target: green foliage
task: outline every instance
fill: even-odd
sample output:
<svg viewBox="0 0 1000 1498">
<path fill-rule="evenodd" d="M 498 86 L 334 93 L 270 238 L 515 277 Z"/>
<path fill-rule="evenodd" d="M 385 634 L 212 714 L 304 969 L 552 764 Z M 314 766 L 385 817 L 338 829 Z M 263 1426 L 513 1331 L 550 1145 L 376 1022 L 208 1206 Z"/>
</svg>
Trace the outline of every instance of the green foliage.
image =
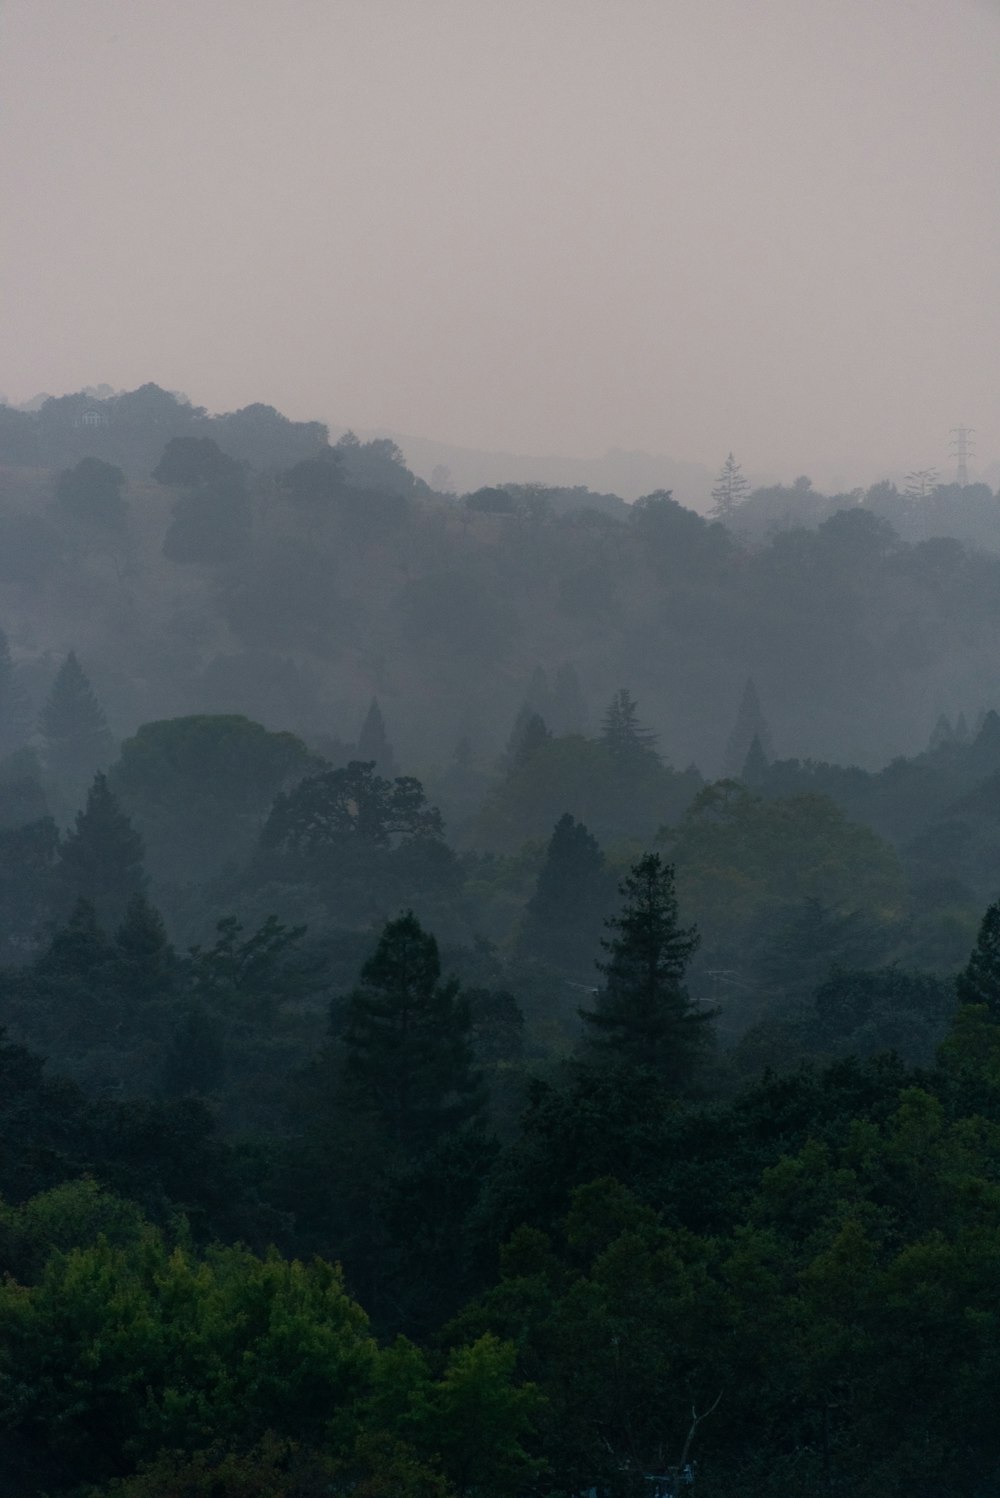
<svg viewBox="0 0 1000 1498">
<path fill-rule="evenodd" d="M 638 724 L 637 705 L 626 688 L 621 688 L 616 692 L 605 715 L 602 726 L 601 740 L 616 766 L 629 770 L 641 766 L 646 758 L 655 754 L 656 735 Z"/>
<path fill-rule="evenodd" d="M 956 986 L 958 999 L 961 1004 L 985 1005 L 993 1019 L 1000 1019 L 1000 902 L 993 902 L 983 916 L 975 947 L 963 972 L 959 975 Z"/>
<path fill-rule="evenodd" d="M 678 772 L 660 763 L 654 754 L 645 753 L 636 761 L 615 761 L 604 742 L 573 735 L 540 741 L 528 760 L 517 763 L 486 800 L 474 828 L 476 845 L 500 852 L 513 852 L 529 839 L 549 837 L 551 828 L 567 810 L 602 841 L 625 837 L 650 840 L 664 819 L 679 819 L 702 784 L 697 771 Z"/>
<path fill-rule="evenodd" d="M 72 468 L 60 473 L 56 486 L 56 499 L 72 518 L 86 525 L 109 531 L 121 531 L 126 525 L 127 507 L 122 495 L 126 477 L 120 468 L 93 457 L 84 457 Z"/>
<path fill-rule="evenodd" d="M 556 823 L 534 893 L 527 904 L 519 938 L 520 952 L 583 981 L 592 983 L 602 921 L 612 902 L 613 884 L 600 848 L 585 826 L 567 813 Z"/>
<path fill-rule="evenodd" d="M 109 783 L 146 840 L 150 870 L 156 878 L 183 883 L 214 873 L 230 862 L 244 859 L 253 847 L 272 801 L 284 787 L 304 775 L 313 763 L 303 743 L 290 733 L 273 733 L 240 715 L 214 716 L 203 715 L 144 724 L 133 737 L 123 743 L 120 757 L 110 774 Z"/>
<path fill-rule="evenodd" d="M 400 777 L 391 782 L 376 773 L 374 763 L 353 761 L 344 769 L 330 770 L 304 780 L 292 791 L 278 795 L 261 835 L 262 847 L 296 857 L 317 858 L 344 844 L 359 843 L 378 848 L 391 846 L 403 839 L 440 837 L 442 829 L 439 812 L 427 806 L 421 785 L 412 777 Z"/>
<path fill-rule="evenodd" d="M 624 902 L 620 914 L 605 922 L 614 935 L 603 943 L 609 957 L 601 966 L 605 979 L 594 1009 L 579 1011 L 590 1028 L 587 1044 L 625 1066 L 650 1068 L 673 1090 L 686 1090 L 709 1037 L 706 1027 L 711 1016 L 691 1001 L 681 979 L 699 940 L 696 930 L 680 927 L 672 867 L 652 853 L 635 863 L 619 889 Z"/>
<path fill-rule="evenodd" d="M 346 1081 L 355 1110 L 374 1113 L 396 1145 L 406 1151 L 421 1150 L 464 1120 L 474 1117 L 482 1105 L 480 1078 L 473 1069 L 470 1036 L 471 1020 L 467 1004 L 460 998 L 457 981 L 442 982 L 437 944 L 410 913 L 387 924 L 374 953 L 362 968 L 360 983 L 349 998 L 344 1039 Z"/>
<path fill-rule="evenodd" d="M 81 897 L 93 904 L 101 921 L 108 926 L 121 920 L 130 901 L 143 893 L 147 880 L 143 869 L 144 843 L 110 788 L 105 773 L 98 772 L 88 792 L 86 806 L 77 814 L 75 825 L 61 844 L 56 876 L 62 892 L 65 907 L 69 908 Z"/>
<path fill-rule="evenodd" d="M 112 758 L 113 743 L 104 713 L 75 654 L 71 650 L 57 673 L 39 719 L 46 766 L 66 795 L 75 799 L 97 771 L 106 767 Z"/>
<path fill-rule="evenodd" d="M 245 549 L 249 538 L 250 516 L 243 466 L 222 452 L 212 438 L 183 436 L 169 440 L 153 476 L 158 482 L 184 491 L 174 503 L 171 522 L 163 544 L 164 555 L 174 562 L 215 565 L 231 561 Z"/>
</svg>

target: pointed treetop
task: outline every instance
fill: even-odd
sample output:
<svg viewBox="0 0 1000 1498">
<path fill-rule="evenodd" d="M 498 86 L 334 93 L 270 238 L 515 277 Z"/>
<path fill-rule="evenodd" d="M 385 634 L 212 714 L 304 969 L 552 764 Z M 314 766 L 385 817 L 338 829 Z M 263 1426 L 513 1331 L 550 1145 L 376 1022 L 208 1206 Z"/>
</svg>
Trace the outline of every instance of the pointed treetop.
<svg viewBox="0 0 1000 1498">
<path fill-rule="evenodd" d="M 585 825 L 566 812 L 555 825 L 534 893 L 527 905 L 519 937 L 519 948 L 526 956 L 533 957 L 582 982 L 591 983 L 603 917 L 613 902 L 614 885 L 606 869 L 604 853 Z"/>
<path fill-rule="evenodd" d="M 768 764 L 773 762 L 775 756 L 769 728 L 763 714 L 753 680 L 747 678 L 736 721 L 728 742 L 724 759 L 723 773 L 727 778 L 736 779 L 741 777 L 754 737 L 758 737 L 763 755 Z"/>
<path fill-rule="evenodd" d="M 526 704 L 519 711 L 509 738 L 503 761 L 509 774 L 523 768 L 552 737 L 544 719 Z"/>
<path fill-rule="evenodd" d="M 612 936 L 602 943 L 608 956 L 600 966 L 606 978 L 593 1011 L 579 1011 L 590 1028 L 589 1044 L 623 1065 L 654 1070 L 673 1086 L 684 1086 L 708 1037 L 706 1026 L 710 1016 L 691 1001 L 683 984 L 683 973 L 699 942 L 697 930 L 680 926 L 673 867 L 651 853 L 634 864 L 619 889 L 624 901 L 620 914 L 605 922 Z"/>
<path fill-rule="evenodd" d="M 966 967 L 956 980 L 956 992 L 960 1004 L 986 1005 L 993 1021 L 1000 1021 L 1000 901 L 993 903 L 987 908 L 980 927 L 976 944 Z"/>
<path fill-rule="evenodd" d="M 478 1115 L 484 1102 L 479 1075 L 473 1067 L 469 1011 L 454 980 L 442 983 L 439 950 L 432 934 L 425 932 L 411 911 L 386 924 L 375 950 L 362 969 L 359 983 L 349 998 L 347 1027 L 344 1033 L 346 1091 L 356 1108 L 377 1116 L 395 1143 L 407 1151 L 418 1151 L 433 1143 L 442 1133 Z"/>
<path fill-rule="evenodd" d="M 81 790 L 96 770 L 109 763 L 113 755 L 114 746 L 104 713 L 75 653 L 71 650 L 57 673 L 40 718 L 40 729 L 45 742 L 45 758 L 49 769 L 70 788 Z"/>
<path fill-rule="evenodd" d="M 602 727 L 601 740 L 615 761 L 620 764 L 633 764 L 647 757 L 656 755 L 657 734 L 639 725 L 636 702 L 626 688 L 620 688 L 615 694 L 605 714 Z"/>
<path fill-rule="evenodd" d="M 930 738 L 928 747 L 931 753 L 955 741 L 955 733 L 947 714 L 941 713 L 938 718 Z"/>
<path fill-rule="evenodd" d="M 357 744 L 357 756 L 360 761 L 374 762 L 378 774 L 392 778 L 398 773 L 392 747 L 388 740 L 385 721 L 377 700 L 373 697 L 361 728 Z"/>
<path fill-rule="evenodd" d="M 750 488 L 749 482 L 742 473 L 741 465 L 735 460 L 734 454 L 730 451 L 721 470 L 716 484 L 712 491 L 713 507 L 709 514 L 724 522 L 731 520 L 736 510 L 746 497 Z"/>
<path fill-rule="evenodd" d="M 106 776 L 100 771 L 94 778 L 88 793 L 85 807 L 77 814 L 74 828 L 67 834 L 59 853 L 58 877 L 67 907 L 82 896 L 92 902 L 101 920 L 111 926 L 121 920 L 132 897 L 142 894 L 147 882 L 143 868 L 144 842 L 110 788 Z"/>
</svg>

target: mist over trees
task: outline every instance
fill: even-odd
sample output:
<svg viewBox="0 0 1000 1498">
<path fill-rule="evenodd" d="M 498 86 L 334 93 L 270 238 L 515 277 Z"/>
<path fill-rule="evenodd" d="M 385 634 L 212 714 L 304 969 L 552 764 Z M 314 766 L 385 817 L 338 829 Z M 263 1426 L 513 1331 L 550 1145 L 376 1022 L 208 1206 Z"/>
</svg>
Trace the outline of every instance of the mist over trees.
<svg viewBox="0 0 1000 1498">
<path fill-rule="evenodd" d="M 462 494 L 416 479 L 393 442 L 340 438 L 258 404 L 218 417 L 152 385 L 0 409 L 0 1245 L 0 1489 L 70 1498 L 401 1492 L 416 1498 L 643 1492 L 654 1477 L 661 1497 L 840 1492 L 888 1498 L 925 1488 L 979 1498 L 1000 1483 L 995 1410 L 997 1182 L 1000 1177 L 1000 498 L 925 475 L 848 495 L 820 496 L 806 478 L 752 493 L 730 453 L 707 520 L 661 489 L 638 499 L 516 482 Z"/>
</svg>

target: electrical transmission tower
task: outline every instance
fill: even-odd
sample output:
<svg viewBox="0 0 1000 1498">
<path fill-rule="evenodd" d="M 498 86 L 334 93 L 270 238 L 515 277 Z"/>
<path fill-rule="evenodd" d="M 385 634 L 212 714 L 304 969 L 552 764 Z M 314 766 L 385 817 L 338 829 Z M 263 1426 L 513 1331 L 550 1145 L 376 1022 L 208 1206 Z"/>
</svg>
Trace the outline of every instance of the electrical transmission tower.
<svg viewBox="0 0 1000 1498">
<path fill-rule="evenodd" d="M 956 462 L 956 483 L 961 487 L 968 485 L 968 459 L 974 455 L 974 446 L 972 440 L 974 429 L 959 426 L 950 430 L 952 439 L 949 445 Z"/>
</svg>

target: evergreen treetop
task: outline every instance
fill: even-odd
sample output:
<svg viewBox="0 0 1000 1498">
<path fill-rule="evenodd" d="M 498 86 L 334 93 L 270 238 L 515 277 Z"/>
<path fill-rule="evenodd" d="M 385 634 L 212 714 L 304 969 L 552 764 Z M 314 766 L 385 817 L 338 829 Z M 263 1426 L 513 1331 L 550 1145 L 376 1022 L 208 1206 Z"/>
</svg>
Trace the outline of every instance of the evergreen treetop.
<svg viewBox="0 0 1000 1498">
<path fill-rule="evenodd" d="M 741 466 L 735 459 L 734 454 L 730 451 L 721 470 L 716 484 L 712 491 L 713 507 L 710 513 L 715 518 L 725 522 L 731 520 L 736 510 L 746 497 L 750 488 L 749 482 L 743 474 Z"/>
<path fill-rule="evenodd" d="M 373 697 L 360 731 L 357 743 L 357 757 L 360 761 L 373 763 L 378 774 L 392 779 L 398 772 L 392 747 L 389 742 L 384 718 L 376 698 Z"/>
<path fill-rule="evenodd" d="M 102 922 L 110 926 L 121 920 L 130 901 L 145 890 L 147 880 L 143 869 L 144 841 L 110 788 L 104 772 L 98 772 L 91 785 L 85 806 L 76 816 L 75 826 L 64 839 L 59 854 L 58 876 L 67 906 L 83 895 L 93 903 Z"/>
<path fill-rule="evenodd" d="M 989 905 L 983 917 L 975 946 L 966 967 L 956 979 L 956 989 L 959 1003 L 965 1005 L 986 1005 L 993 1020 L 1000 1021 L 1000 900 Z"/>
<path fill-rule="evenodd" d="M 616 763 L 623 765 L 632 764 L 656 753 L 657 734 L 639 725 L 636 701 L 626 688 L 620 688 L 613 697 L 603 719 L 601 739 Z"/>
<path fill-rule="evenodd" d="M 757 738 L 765 761 L 769 763 L 774 760 L 774 751 L 770 732 L 762 711 L 755 685 L 752 678 L 747 678 L 735 725 L 728 741 L 724 761 L 723 773 L 727 778 L 740 779 L 755 737 Z"/>
<path fill-rule="evenodd" d="M 600 846 L 584 824 L 567 813 L 556 823 L 534 893 L 527 906 L 519 943 L 522 951 L 565 972 L 588 977 L 603 919 L 613 889 Z"/>
<path fill-rule="evenodd" d="M 695 1005 L 682 983 L 684 971 L 700 940 L 696 929 L 680 927 L 673 868 L 655 854 L 647 854 L 634 865 L 619 888 L 624 902 L 620 913 L 605 923 L 613 935 L 602 943 L 608 956 L 600 966 L 606 978 L 594 1011 L 579 1011 L 590 1028 L 588 1043 L 628 1066 L 651 1068 L 673 1087 L 684 1087 L 708 1039 L 707 1025 L 712 1016 Z"/>
<path fill-rule="evenodd" d="M 45 757 L 49 768 L 68 788 L 75 789 L 111 760 L 114 746 L 104 713 L 75 653 L 71 650 L 57 673 L 40 718 L 40 729 L 45 742 Z"/>
<path fill-rule="evenodd" d="M 411 911 L 385 925 L 376 949 L 361 970 L 360 982 L 349 997 L 347 1025 L 344 1036 L 346 1089 L 357 1110 L 375 1114 L 398 1147 L 413 1153 L 430 1146 L 441 1134 L 480 1113 L 483 1103 L 480 1079 L 473 1066 L 470 1013 L 455 980 L 442 982 L 437 940 L 423 929 Z"/>
</svg>

